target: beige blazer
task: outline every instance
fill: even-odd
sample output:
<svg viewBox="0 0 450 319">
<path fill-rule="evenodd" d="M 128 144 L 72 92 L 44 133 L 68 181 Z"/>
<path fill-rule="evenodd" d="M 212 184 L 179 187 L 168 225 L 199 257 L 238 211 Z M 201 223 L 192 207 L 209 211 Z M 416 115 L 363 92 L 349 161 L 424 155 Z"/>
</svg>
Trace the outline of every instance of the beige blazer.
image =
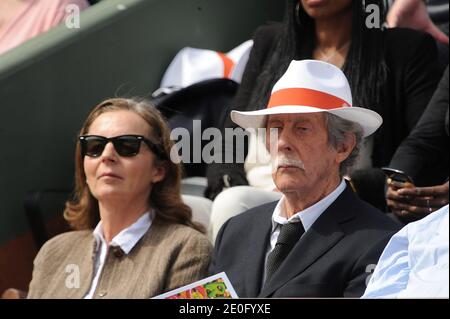
<svg viewBox="0 0 450 319">
<path fill-rule="evenodd" d="M 120 250 L 110 248 L 93 298 L 149 298 L 206 277 L 212 248 L 206 237 L 188 226 L 164 223 L 155 219 L 150 228 L 127 256 Z M 95 252 L 95 240 L 91 230 L 64 233 L 46 242 L 39 252 L 34 262 L 33 276 L 29 289 L 28 298 L 83 298 L 89 290 L 93 277 L 93 272 Z"/>
</svg>

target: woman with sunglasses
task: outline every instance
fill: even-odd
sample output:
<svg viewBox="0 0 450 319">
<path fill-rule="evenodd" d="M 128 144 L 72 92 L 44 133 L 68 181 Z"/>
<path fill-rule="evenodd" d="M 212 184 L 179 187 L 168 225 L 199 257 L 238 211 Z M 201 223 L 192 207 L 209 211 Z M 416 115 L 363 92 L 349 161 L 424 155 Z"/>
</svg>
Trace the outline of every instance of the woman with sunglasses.
<svg viewBox="0 0 450 319">
<path fill-rule="evenodd" d="M 209 241 L 203 234 L 204 228 L 193 222 L 190 208 L 183 203 L 180 194 L 181 167 L 170 160 L 171 141 L 169 128 L 159 112 L 153 107 L 139 101 L 126 99 L 110 99 L 99 104 L 90 114 L 82 127 L 76 149 L 75 188 L 73 200 L 67 202 L 64 217 L 76 231 L 63 234 L 52 239 L 43 246 L 34 262 L 33 278 L 30 285 L 29 298 L 148 298 L 193 282 L 204 277 L 207 273 L 211 249 Z"/>
</svg>

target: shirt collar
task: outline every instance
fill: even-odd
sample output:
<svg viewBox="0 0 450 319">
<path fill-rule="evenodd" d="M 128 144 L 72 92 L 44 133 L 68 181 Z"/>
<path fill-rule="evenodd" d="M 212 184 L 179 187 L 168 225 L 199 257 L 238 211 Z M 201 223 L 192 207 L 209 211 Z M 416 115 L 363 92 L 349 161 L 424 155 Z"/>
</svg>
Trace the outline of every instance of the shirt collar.
<svg viewBox="0 0 450 319">
<path fill-rule="evenodd" d="M 274 231 L 279 224 L 283 225 L 288 223 L 301 221 L 306 232 L 320 216 L 337 198 L 341 193 L 345 190 L 346 186 L 344 179 L 342 179 L 340 184 L 329 194 L 318 202 L 311 206 L 303 210 L 298 212 L 292 216 L 288 219 L 286 218 L 285 213 L 285 196 L 282 196 L 274 210 L 272 217 L 272 231 Z"/>
<path fill-rule="evenodd" d="M 152 209 L 144 214 L 131 225 L 124 229 L 113 238 L 110 243 L 110 246 L 118 246 L 122 249 L 125 254 L 128 254 L 149 229 L 154 218 L 155 214 Z M 97 243 L 97 249 L 100 244 L 106 244 L 106 240 L 104 238 L 103 228 L 102 225 L 102 220 L 97 225 L 93 232 L 95 238 Z"/>
</svg>

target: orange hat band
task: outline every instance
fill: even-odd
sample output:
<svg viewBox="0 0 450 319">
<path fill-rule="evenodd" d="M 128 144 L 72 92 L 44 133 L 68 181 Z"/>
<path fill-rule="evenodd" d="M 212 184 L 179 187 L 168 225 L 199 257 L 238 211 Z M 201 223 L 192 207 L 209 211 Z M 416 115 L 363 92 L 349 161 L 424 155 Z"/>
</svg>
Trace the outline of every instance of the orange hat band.
<svg viewBox="0 0 450 319">
<path fill-rule="evenodd" d="M 231 59 L 225 54 L 221 52 L 216 52 L 221 59 L 223 63 L 224 68 L 224 72 L 223 77 L 226 78 L 230 78 L 232 69 L 234 67 L 234 63 L 232 59 Z"/>
<path fill-rule="evenodd" d="M 323 109 L 329 109 L 340 108 L 344 106 L 350 106 L 346 101 L 337 97 L 336 96 L 319 91 L 311 89 L 301 88 L 289 88 L 287 89 L 283 89 L 276 92 L 271 95 L 267 108 L 289 105 L 297 106 L 308 106 Z"/>
</svg>

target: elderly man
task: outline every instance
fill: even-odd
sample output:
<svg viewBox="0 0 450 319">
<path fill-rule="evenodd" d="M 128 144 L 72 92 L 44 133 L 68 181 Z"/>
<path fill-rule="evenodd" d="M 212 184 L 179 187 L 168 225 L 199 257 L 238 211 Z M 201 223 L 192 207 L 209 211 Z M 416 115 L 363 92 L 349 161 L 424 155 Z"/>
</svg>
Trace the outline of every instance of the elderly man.
<svg viewBox="0 0 450 319">
<path fill-rule="evenodd" d="M 358 155 L 363 137 L 370 135 L 381 125 L 382 119 L 378 114 L 367 109 L 352 107 L 352 98 L 348 82 L 341 70 L 332 65 L 319 61 L 292 61 L 287 71 L 275 85 L 267 109 L 250 112 L 232 112 L 231 117 L 236 123 L 245 128 L 267 127 L 266 131 L 277 130 L 277 139 L 266 137 L 266 144 L 270 151 L 275 185 L 283 195 L 281 200 L 254 208 L 227 221 L 221 229 L 217 237 L 210 273 L 225 271 L 240 297 L 359 297 L 364 293 L 366 282 L 387 242 L 398 226 L 373 207 L 357 198 L 343 178 Z"/>
</svg>

